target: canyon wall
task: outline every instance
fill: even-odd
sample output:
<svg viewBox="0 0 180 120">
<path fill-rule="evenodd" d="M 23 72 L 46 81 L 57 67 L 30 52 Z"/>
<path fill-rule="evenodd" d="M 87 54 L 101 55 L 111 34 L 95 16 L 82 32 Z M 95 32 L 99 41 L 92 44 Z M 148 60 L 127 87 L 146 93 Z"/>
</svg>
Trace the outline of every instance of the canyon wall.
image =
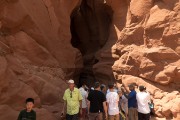
<svg viewBox="0 0 180 120">
<path fill-rule="evenodd" d="M 62 109 L 62 98 L 64 90 L 67 88 L 66 80 L 70 78 L 78 71 L 82 68 L 81 53 L 76 48 L 72 47 L 71 43 L 70 20 L 70 16 L 73 9 L 79 4 L 78 0 L 69 1 L 65 0 L 1 0 L 0 3 L 0 73 L 0 120 L 16 120 L 18 115 L 18 111 L 25 108 L 25 102 L 26 98 L 31 97 L 35 99 L 35 105 L 37 113 L 37 120 L 57 120 L 58 117 L 60 117 L 60 113 Z"/>
<path fill-rule="evenodd" d="M 113 21 L 109 39 L 107 43 L 99 54 L 99 62 L 94 67 L 95 73 L 100 73 L 105 74 L 111 78 L 110 72 L 112 73 L 117 81 L 126 85 L 127 87 L 130 83 L 134 83 L 138 85 L 142 85 L 146 86 L 151 95 L 154 106 L 155 113 L 159 118 L 179 120 L 180 118 L 180 54 L 179 50 L 180 46 L 180 0 L 130 0 L 106 0 L 107 4 L 111 6 L 114 12 Z M 97 76 L 102 80 L 105 78 Z M 114 59 L 114 64 L 110 59 Z M 111 70 L 109 65 L 112 65 Z M 110 48 L 109 45 L 113 45 Z M 103 69 L 106 67 L 108 69 Z"/>
</svg>

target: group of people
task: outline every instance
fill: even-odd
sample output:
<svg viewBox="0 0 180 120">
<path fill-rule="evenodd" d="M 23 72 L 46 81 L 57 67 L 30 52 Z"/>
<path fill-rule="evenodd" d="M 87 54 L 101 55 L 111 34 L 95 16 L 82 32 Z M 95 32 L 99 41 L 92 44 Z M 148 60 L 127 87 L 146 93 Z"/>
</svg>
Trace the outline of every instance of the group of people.
<svg viewBox="0 0 180 120">
<path fill-rule="evenodd" d="M 79 89 L 75 87 L 74 80 L 70 80 L 68 81 L 69 87 L 65 92 L 63 97 L 64 101 L 64 105 L 62 113 L 62 117 L 66 116 L 66 120 L 107 120 L 105 119 L 114 120 L 149 120 L 150 118 L 150 111 L 151 113 L 150 106 L 151 104 L 150 95 L 147 91 L 146 93 L 146 87 L 142 86 L 139 86 L 139 92 L 135 92 L 135 86 L 134 84 L 130 84 L 128 89 L 125 85 L 122 85 L 119 89 L 115 84 L 111 83 L 108 85 L 108 89 L 105 85 L 102 85 L 98 82 L 95 83 L 93 88 L 89 90 L 85 84 L 84 83 L 80 89 L 79 87 Z M 66 114 L 65 113 L 66 110 Z"/>
<path fill-rule="evenodd" d="M 64 104 L 63 109 L 61 115 L 62 119 L 64 117 L 68 120 L 107 120 L 105 119 L 114 120 L 150 120 L 150 106 L 152 107 L 151 101 L 150 98 L 150 94 L 146 91 L 146 87 L 142 86 L 139 86 L 139 92 L 135 92 L 135 85 L 133 84 L 128 85 L 129 89 L 124 85 L 123 85 L 119 88 L 114 84 L 110 83 L 107 89 L 106 85 L 102 85 L 98 82 L 95 83 L 93 88 L 89 89 L 88 88 L 84 83 L 80 89 L 76 88 L 75 85 L 74 80 L 69 80 L 68 82 L 69 88 L 65 91 L 63 96 Z M 33 109 L 34 103 L 34 99 L 29 97 L 26 101 L 26 109 L 21 111 L 18 117 L 18 120 L 36 120 L 36 113 Z"/>
</svg>

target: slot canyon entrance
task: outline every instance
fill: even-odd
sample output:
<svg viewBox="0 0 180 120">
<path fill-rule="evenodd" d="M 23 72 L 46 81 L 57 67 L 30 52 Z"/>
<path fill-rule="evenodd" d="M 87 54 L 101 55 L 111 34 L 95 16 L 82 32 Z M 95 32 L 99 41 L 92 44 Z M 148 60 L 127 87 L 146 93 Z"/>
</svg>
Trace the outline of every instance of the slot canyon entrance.
<svg viewBox="0 0 180 120">
<path fill-rule="evenodd" d="M 95 65 L 99 61 L 97 57 L 96 58 L 96 53 L 105 45 L 108 39 L 109 35 L 110 27 L 111 25 L 113 12 L 110 6 L 106 5 L 106 3 L 102 0 L 82 0 L 81 4 L 74 9 L 71 15 L 71 27 L 70 25 L 72 37 L 71 42 L 72 46 L 80 50 L 80 51 L 82 55 L 83 63 L 83 67 L 79 76 L 78 80 L 79 80 L 78 86 L 80 86 L 84 80 L 87 85 L 93 84 L 96 80 L 96 78 L 93 72 L 93 65 Z"/>
</svg>

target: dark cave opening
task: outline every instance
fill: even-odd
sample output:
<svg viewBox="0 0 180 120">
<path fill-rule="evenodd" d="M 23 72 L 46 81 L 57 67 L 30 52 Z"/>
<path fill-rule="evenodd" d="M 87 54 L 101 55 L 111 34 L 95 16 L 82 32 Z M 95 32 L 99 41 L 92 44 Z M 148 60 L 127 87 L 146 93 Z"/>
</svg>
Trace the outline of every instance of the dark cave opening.
<svg viewBox="0 0 180 120">
<path fill-rule="evenodd" d="M 100 1 L 94 0 L 83 0 L 80 5 L 74 9 L 71 15 L 71 26 L 70 26 L 72 38 L 71 41 L 72 46 L 80 50 L 81 53 L 83 57 L 83 63 L 84 67 L 81 72 L 79 76 L 79 80 L 78 86 L 82 86 L 81 85 L 84 80 L 87 85 L 90 85 L 96 81 L 97 81 L 95 75 L 94 77 L 93 69 L 93 65 L 99 62 L 99 61 L 96 57 L 96 52 L 100 50 L 106 43 L 108 39 L 110 30 L 110 28 L 112 21 L 113 12 L 110 6 L 106 5 L 103 0 L 98 0 Z"/>
</svg>

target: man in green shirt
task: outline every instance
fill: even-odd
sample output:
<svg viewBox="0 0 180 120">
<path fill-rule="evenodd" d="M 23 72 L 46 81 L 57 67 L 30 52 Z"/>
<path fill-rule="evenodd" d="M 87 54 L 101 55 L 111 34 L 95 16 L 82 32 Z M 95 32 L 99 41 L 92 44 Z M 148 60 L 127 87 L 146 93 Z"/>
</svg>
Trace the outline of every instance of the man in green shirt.
<svg viewBox="0 0 180 120">
<path fill-rule="evenodd" d="M 26 100 L 26 109 L 21 111 L 19 115 L 17 120 L 36 120 L 36 112 L 32 110 L 32 109 L 34 105 L 34 99 L 30 98 L 29 98 L 27 99 Z"/>
<path fill-rule="evenodd" d="M 82 112 L 82 99 L 83 99 L 81 94 L 79 90 L 80 89 L 75 88 L 74 80 L 70 80 L 68 81 L 69 87 L 65 92 L 63 97 L 64 101 L 64 105 L 62 113 L 63 116 L 66 108 L 66 120 L 78 120 L 78 114 L 80 109 L 80 115 Z"/>
</svg>

